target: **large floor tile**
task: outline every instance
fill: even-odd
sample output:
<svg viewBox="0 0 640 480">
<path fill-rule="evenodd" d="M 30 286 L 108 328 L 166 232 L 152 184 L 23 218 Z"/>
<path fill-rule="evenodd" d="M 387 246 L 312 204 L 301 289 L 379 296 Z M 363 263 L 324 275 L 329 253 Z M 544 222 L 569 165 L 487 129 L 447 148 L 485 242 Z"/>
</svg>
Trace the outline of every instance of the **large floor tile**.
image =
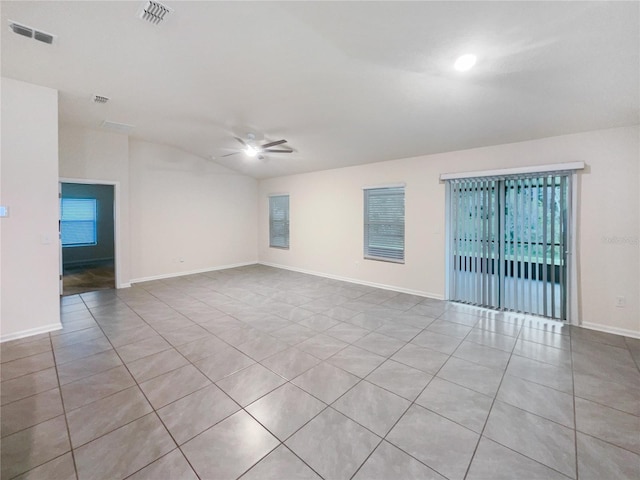
<svg viewBox="0 0 640 480">
<path fill-rule="evenodd" d="M 118 428 L 151 412 L 152 408 L 138 387 L 134 386 L 104 398 L 67 413 L 67 419 L 73 447 L 75 448 Z"/>
<path fill-rule="evenodd" d="M 450 480 L 461 480 L 464 476 L 471 459 L 479 437 L 476 433 L 419 406 L 413 405 L 405 414 L 387 436 L 386 440 L 408 453 Z"/>
<path fill-rule="evenodd" d="M 324 403 L 295 386 L 289 383 L 282 386 L 248 406 L 246 410 L 279 439 L 283 441 L 326 407 Z"/>
<path fill-rule="evenodd" d="M 225 377 L 256 363 L 256 362 L 244 354 L 233 348 L 230 347 L 218 353 L 204 358 L 195 362 L 194 365 L 208 377 L 212 381 L 218 381 Z"/>
<path fill-rule="evenodd" d="M 368 330 L 349 323 L 344 322 L 336 325 L 323 332 L 328 335 L 343 341 L 347 343 L 352 343 L 360 339 L 371 332 Z"/>
<path fill-rule="evenodd" d="M 574 401 L 573 396 L 557 390 L 516 377 L 510 375 L 506 375 L 500 387 L 497 397 L 497 399 L 516 407 L 557 422 L 569 428 L 574 428 Z"/>
<path fill-rule="evenodd" d="M 387 480 L 391 479 L 414 480 L 445 480 L 445 478 L 436 472 L 388 442 L 383 441 L 355 475 L 353 480 Z"/>
<path fill-rule="evenodd" d="M 462 338 L 453 337 L 435 332 L 425 330 L 414 338 L 412 341 L 413 344 L 431 349 L 432 350 L 448 355 L 453 353 L 462 341 Z"/>
<path fill-rule="evenodd" d="M 576 459 L 574 435 L 574 431 L 551 421 L 498 401 L 496 401 L 489 417 L 484 433 L 488 438 L 539 462 L 572 478 L 576 477 L 575 465 Z"/>
<path fill-rule="evenodd" d="M 436 376 L 476 391 L 483 394 L 493 397 L 496 393 L 503 375 L 503 371 L 493 369 L 471 362 L 457 358 L 451 357 L 438 373 Z"/>
<path fill-rule="evenodd" d="M 3 406 L 8 403 L 58 387 L 58 381 L 55 368 L 51 368 L 40 371 L 2 382 L 0 385 L 0 402 Z"/>
<path fill-rule="evenodd" d="M 342 341 L 324 334 L 319 334 L 298 344 L 296 347 L 322 360 L 326 359 L 348 346 L 348 344 Z"/>
<path fill-rule="evenodd" d="M 151 413 L 114 431 L 76 449 L 75 454 L 76 466 L 79 480 L 110 480 L 124 478 L 134 473 L 175 448 L 175 444 L 155 413 Z"/>
<path fill-rule="evenodd" d="M 0 359 L 2 363 L 15 360 L 34 355 L 47 352 L 52 350 L 51 341 L 48 336 L 47 337 L 32 341 L 32 342 L 13 344 L 7 344 L 11 342 L 3 343 L 2 348 L 0 351 Z"/>
<path fill-rule="evenodd" d="M 392 356 L 391 359 L 431 374 L 436 374 L 449 358 L 448 355 L 426 348 L 425 348 L 409 343 Z"/>
<path fill-rule="evenodd" d="M 15 478 L 15 480 L 77 480 L 77 478 L 72 454 L 69 452 L 39 466 Z"/>
<path fill-rule="evenodd" d="M 239 410 L 241 408 L 215 385 L 210 385 L 176 401 L 162 408 L 157 413 L 177 443 L 180 445 Z"/>
<path fill-rule="evenodd" d="M 237 346 L 238 350 L 256 361 L 260 361 L 277 353 L 288 348 L 289 346 L 286 342 L 281 341 L 270 335 L 262 334 L 258 337 L 248 341 Z"/>
<path fill-rule="evenodd" d="M 176 350 L 172 348 L 137 360 L 128 364 L 127 367 L 138 383 L 140 383 L 189 364 L 188 360 Z"/>
<path fill-rule="evenodd" d="M 453 354 L 456 357 L 488 367 L 497 370 L 504 370 L 509 362 L 510 354 L 506 352 L 472 342 L 464 341 L 459 346 Z"/>
<path fill-rule="evenodd" d="M 58 416 L 64 413 L 59 389 L 55 388 L 2 406 L 1 414 L 1 436 L 4 437 Z"/>
<path fill-rule="evenodd" d="M 171 345 L 164 338 L 159 335 L 155 335 L 147 339 L 116 348 L 116 350 L 125 363 L 129 363 L 139 359 L 171 348 Z"/>
<path fill-rule="evenodd" d="M 175 449 L 129 477 L 128 480 L 159 480 L 161 479 L 198 480 L 198 478 L 179 449 Z"/>
<path fill-rule="evenodd" d="M 140 386 L 154 408 L 158 409 L 174 401 L 211 384 L 211 381 L 206 377 L 192 365 L 188 365 L 169 372 L 142 383 Z"/>
<path fill-rule="evenodd" d="M 575 398 L 576 425 L 576 430 L 609 442 L 615 445 L 640 454 L 640 417 L 626 413 L 586 400 L 579 398 Z"/>
<path fill-rule="evenodd" d="M 297 457 L 287 448 L 282 444 L 263 459 L 242 476 L 242 480 L 282 480 L 287 479 L 294 480 L 320 480 L 320 477 L 308 466 Z"/>
<path fill-rule="evenodd" d="M 372 332 L 354 343 L 355 346 L 369 351 L 384 357 L 388 357 L 392 355 L 405 345 L 405 342 L 376 332 Z"/>
<path fill-rule="evenodd" d="M 205 357 L 213 355 L 226 349 L 227 348 L 227 344 L 215 336 L 210 336 L 181 345 L 176 348 L 182 355 L 190 361 L 194 362 Z"/>
<path fill-rule="evenodd" d="M 409 401 L 366 381 L 362 381 L 335 402 L 332 407 L 382 437 L 386 435 L 391 428 L 407 409 L 410 405 Z"/>
<path fill-rule="evenodd" d="M 332 409 L 328 408 L 290 438 L 286 443 L 289 448 L 323 477 L 338 480 L 349 479 L 366 459 L 379 442 L 380 438 L 346 417 Z"/>
<path fill-rule="evenodd" d="M 263 360 L 261 363 L 275 373 L 289 380 L 294 378 L 318 364 L 321 360 L 294 347 L 292 347 Z"/>
<path fill-rule="evenodd" d="M 260 364 L 255 364 L 216 382 L 218 386 L 243 407 L 248 405 L 259 398 L 286 382 L 286 380 L 272 372 Z"/>
<path fill-rule="evenodd" d="M 513 352 L 514 354 L 561 367 L 571 367 L 571 355 L 570 351 L 545 345 L 538 343 L 519 339 L 517 342 Z"/>
<path fill-rule="evenodd" d="M 514 355 L 511 359 L 506 371 L 508 374 L 567 393 L 573 394 L 573 380 L 571 370 L 546 363 Z"/>
<path fill-rule="evenodd" d="M 638 416 L 640 416 L 640 388 L 632 384 L 609 381 L 591 374 L 574 371 L 573 377 L 574 381 L 575 395 L 588 400 Z"/>
<path fill-rule="evenodd" d="M 69 451 L 70 447 L 64 416 L 62 415 L 21 431 L 9 436 L 2 438 L 0 451 L 1 477 L 9 479 L 51 460 Z"/>
<path fill-rule="evenodd" d="M 182 446 L 182 451 L 200 478 L 213 479 L 234 479 L 240 476 L 277 446 L 279 441 L 244 411 L 240 411 L 191 440 Z"/>
<path fill-rule="evenodd" d="M 122 365 L 120 358 L 114 350 L 109 350 L 82 359 L 57 366 L 58 373 L 60 384 L 63 385 L 90 376 L 103 372 Z"/>
<path fill-rule="evenodd" d="M 416 403 L 478 433 L 482 432 L 492 404 L 492 398 L 442 379 L 435 377 L 417 399 Z"/>
<path fill-rule="evenodd" d="M 432 375 L 422 371 L 392 360 L 388 360 L 366 377 L 368 381 L 409 400 L 412 401 L 416 398 L 432 378 Z"/>
<path fill-rule="evenodd" d="M 360 380 L 359 378 L 327 363 L 323 362 L 295 378 L 292 382 L 294 384 L 328 404 L 332 403 Z"/>
<path fill-rule="evenodd" d="M 66 347 L 54 348 L 55 360 L 58 365 L 72 361 L 74 361 L 97 354 L 98 353 L 112 350 L 112 345 L 107 339 L 103 337 L 93 339 L 84 341 L 70 345 Z"/>
<path fill-rule="evenodd" d="M 567 480 L 568 477 L 544 465 L 488 439 L 484 436 L 480 441 L 469 470 L 466 480 L 512 480 L 516 479 L 539 480 Z"/>
<path fill-rule="evenodd" d="M 61 390 L 63 398 L 65 409 L 69 411 L 123 390 L 132 386 L 135 384 L 134 380 L 123 365 L 104 372 L 61 386 Z"/>
<path fill-rule="evenodd" d="M 640 476 L 640 456 L 627 450 L 615 446 L 603 441 L 578 432 L 577 437 L 578 465 L 579 480 L 600 480 L 605 479 L 628 480 L 637 480 Z"/>
<path fill-rule="evenodd" d="M 359 377 L 363 378 L 385 361 L 385 357 L 376 354 L 355 346 L 349 346 L 327 359 L 327 362 Z"/>
<path fill-rule="evenodd" d="M 0 370 L 0 377 L 2 382 L 50 368 L 54 366 L 54 358 L 51 351 L 45 351 L 45 352 L 2 363 L 2 367 Z"/>
</svg>

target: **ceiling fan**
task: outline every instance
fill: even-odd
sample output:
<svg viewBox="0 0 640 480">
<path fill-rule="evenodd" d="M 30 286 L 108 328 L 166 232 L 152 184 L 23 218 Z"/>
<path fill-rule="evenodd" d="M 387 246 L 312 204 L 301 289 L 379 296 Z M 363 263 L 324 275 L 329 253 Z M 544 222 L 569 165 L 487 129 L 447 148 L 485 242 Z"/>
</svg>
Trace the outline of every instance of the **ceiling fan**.
<svg viewBox="0 0 640 480">
<path fill-rule="evenodd" d="M 292 153 L 294 150 L 290 148 L 271 148 L 288 142 L 284 139 L 283 139 L 266 143 L 261 145 L 255 143 L 255 134 L 248 133 L 246 141 L 239 137 L 234 137 L 244 148 L 238 151 L 223 155 L 220 158 L 243 153 L 250 157 L 256 157 L 261 160 L 264 159 L 264 153 Z"/>
</svg>

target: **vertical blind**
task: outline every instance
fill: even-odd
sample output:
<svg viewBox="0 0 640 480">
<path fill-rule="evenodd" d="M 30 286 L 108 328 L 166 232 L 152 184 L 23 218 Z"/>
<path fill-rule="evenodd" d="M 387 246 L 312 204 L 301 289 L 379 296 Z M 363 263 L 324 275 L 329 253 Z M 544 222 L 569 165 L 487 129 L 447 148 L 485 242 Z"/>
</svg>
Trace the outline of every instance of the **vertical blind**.
<svg viewBox="0 0 640 480">
<path fill-rule="evenodd" d="M 490 177 L 450 180 L 449 192 L 450 218 L 450 295 L 452 300 L 487 307 L 534 314 L 562 320 L 567 319 L 567 268 L 569 193 L 570 184 L 568 173 L 497 178 Z"/>
<path fill-rule="evenodd" d="M 96 223 L 97 223 L 97 199 L 61 198 L 61 241 L 63 247 L 96 245 L 97 241 Z"/>
<path fill-rule="evenodd" d="M 269 242 L 270 247 L 283 248 L 289 248 L 289 195 L 275 195 L 269 197 Z"/>
<path fill-rule="evenodd" d="M 404 196 L 404 187 L 385 187 L 381 188 L 364 188 L 364 258 L 379 259 L 398 262 L 404 262 L 405 207 Z"/>
</svg>

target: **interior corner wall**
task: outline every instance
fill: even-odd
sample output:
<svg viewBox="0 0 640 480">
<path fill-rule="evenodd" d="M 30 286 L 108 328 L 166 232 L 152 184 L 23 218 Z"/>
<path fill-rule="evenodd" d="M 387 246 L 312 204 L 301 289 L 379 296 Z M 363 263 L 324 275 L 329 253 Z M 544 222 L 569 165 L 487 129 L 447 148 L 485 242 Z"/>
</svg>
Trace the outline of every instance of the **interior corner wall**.
<svg viewBox="0 0 640 480">
<path fill-rule="evenodd" d="M 127 135 L 89 129 L 65 124 L 61 124 L 59 135 L 59 174 L 61 178 L 69 179 L 118 182 L 118 210 L 116 214 L 116 228 L 120 240 L 116 254 L 116 265 L 119 287 L 128 286 L 131 278 L 130 222 L 129 165 L 129 139 Z"/>
<path fill-rule="evenodd" d="M 2 259 L 1 281 L 0 340 L 4 341 L 60 328 L 59 298 L 58 183 L 58 91 L 3 77 L 1 83 L 1 119 L 0 204 L 9 207 L 9 216 L 0 219 L 0 255 Z"/>
<path fill-rule="evenodd" d="M 396 290 L 443 298 L 445 291 L 445 185 L 439 182 L 439 174 L 580 161 L 586 162 L 587 168 L 578 175 L 578 281 L 579 317 L 583 325 L 607 331 L 640 336 L 640 275 L 639 264 L 640 204 L 638 200 L 639 185 L 640 131 L 638 126 L 546 138 L 538 140 L 403 159 L 298 175 L 261 180 L 259 184 L 258 254 L 260 262 L 365 283 L 383 285 Z M 363 186 L 390 184 L 406 182 L 405 199 L 405 265 L 363 259 Z M 268 196 L 272 193 L 290 193 L 290 250 L 268 248 Z M 626 297 L 626 307 L 615 307 L 618 296 Z"/>
<path fill-rule="evenodd" d="M 257 180 L 172 147 L 131 139 L 129 146 L 130 164 L 132 281 L 139 281 L 255 263 L 257 262 Z"/>
</svg>

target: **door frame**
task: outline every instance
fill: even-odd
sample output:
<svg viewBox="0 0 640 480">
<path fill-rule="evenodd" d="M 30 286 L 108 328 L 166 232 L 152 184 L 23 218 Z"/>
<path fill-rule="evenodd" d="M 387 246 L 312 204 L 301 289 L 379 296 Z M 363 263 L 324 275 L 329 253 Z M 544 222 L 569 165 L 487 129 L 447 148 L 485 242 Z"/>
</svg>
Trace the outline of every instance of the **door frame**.
<svg viewBox="0 0 640 480">
<path fill-rule="evenodd" d="M 92 179 L 59 177 L 59 188 L 61 193 L 61 187 L 63 183 L 95 185 L 110 185 L 114 187 L 114 242 L 114 259 L 115 287 L 118 289 L 127 287 L 128 285 L 124 283 L 121 277 L 122 268 L 121 261 L 121 244 L 120 205 L 120 182 L 116 181 Z M 60 237 L 59 241 L 60 261 L 60 273 L 62 276 L 62 243 Z M 60 293 L 62 296 L 62 282 L 61 280 Z M 60 219 L 60 211 L 59 213 L 59 221 Z"/>
<path fill-rule="evenodd" d="M 567 303 L 567 314 L 566 323 L 573 325 L 580 325 L 580 320 L 578 286 L 578 253 L 577 248 L 578 224 L 578 172 L 585 168 L 585 163 L 581 161 L 557 164 L 510 168 L 493 170 L 440 174 L 440 183 L 445 182 L 445 229 L 446 233 L 445 260 L 445 300 L 451 300 L 451 270 L 453 266 L 451 251 L 451 188 L 449 180 L 456 179 L 495 176 L 506 176 L 530 173 L 551 174 L 555 172 L 569 172 L 568 187 L 570 192 L 568 200 L 567 219 L 569 223 L 567 248 L 567 283 L 566 287 Z"/>
</svg>

